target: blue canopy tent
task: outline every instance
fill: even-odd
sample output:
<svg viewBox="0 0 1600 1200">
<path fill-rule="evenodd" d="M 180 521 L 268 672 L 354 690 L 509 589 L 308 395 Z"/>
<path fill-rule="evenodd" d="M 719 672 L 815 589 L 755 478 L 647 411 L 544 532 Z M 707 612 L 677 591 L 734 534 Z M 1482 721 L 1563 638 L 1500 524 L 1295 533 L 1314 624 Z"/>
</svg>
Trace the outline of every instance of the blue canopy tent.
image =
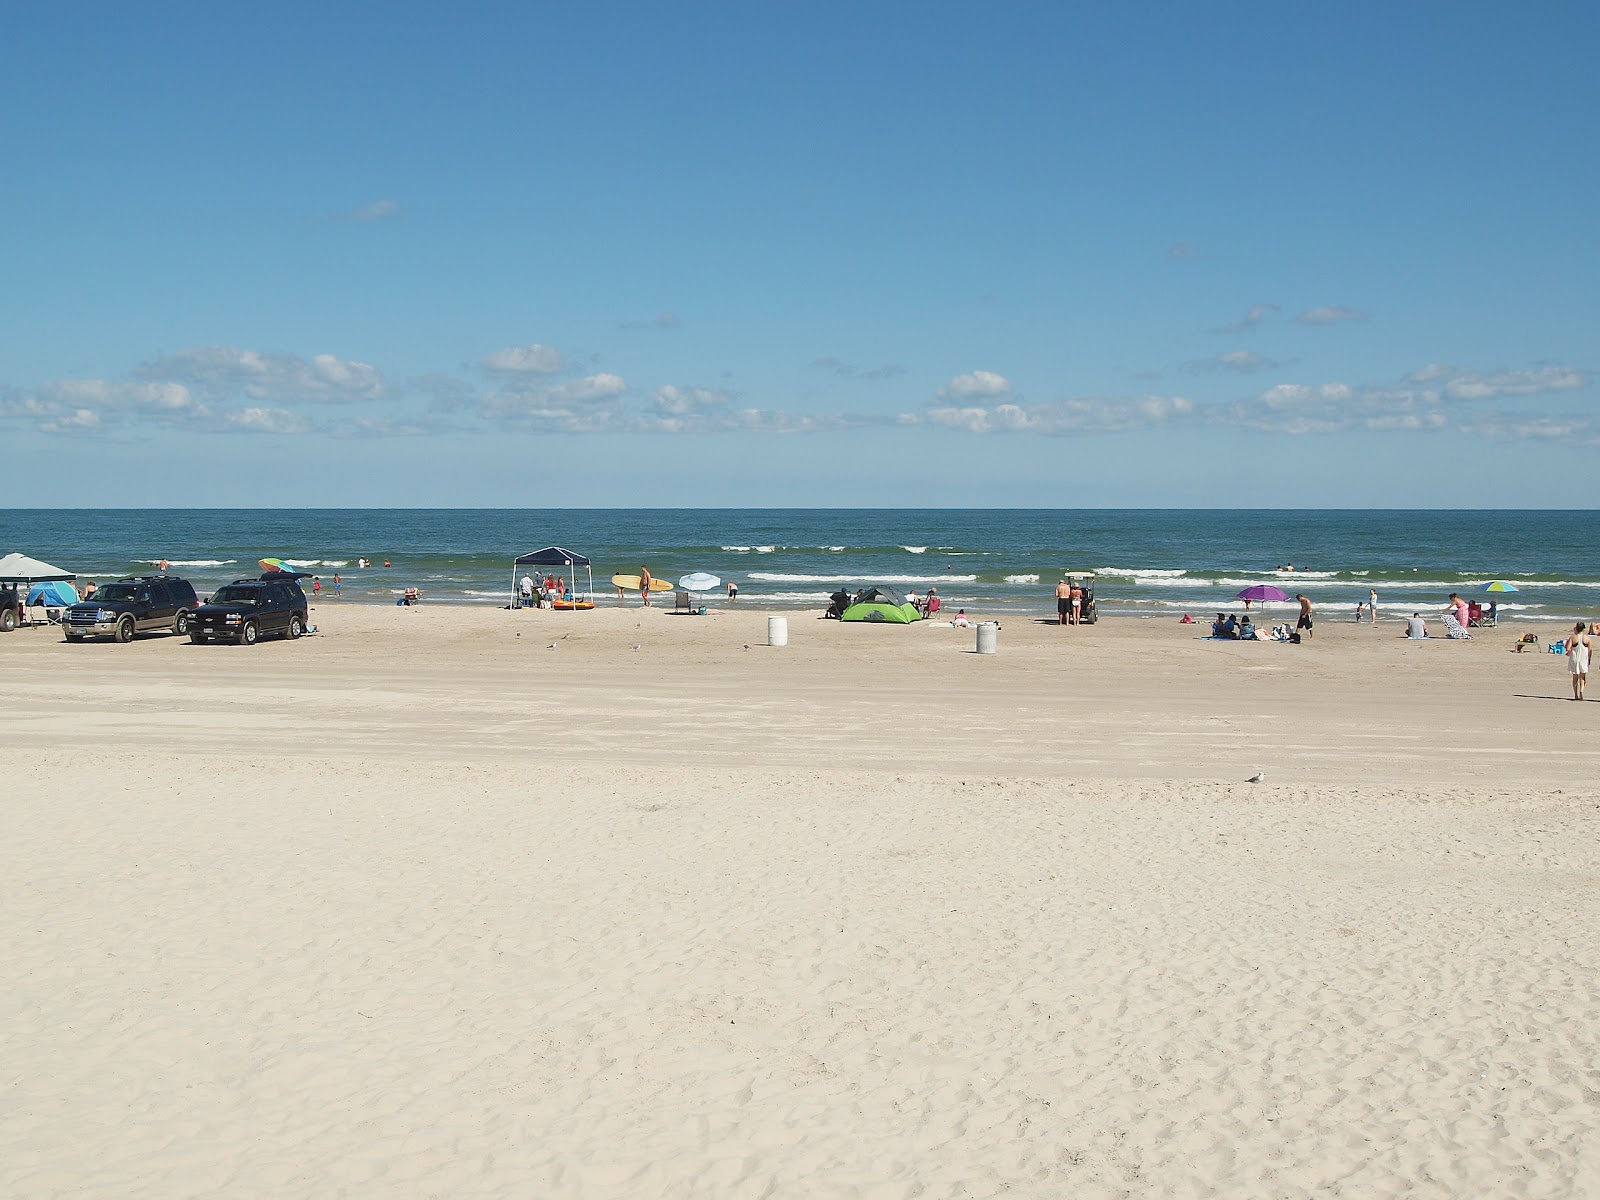
<svg viewBox="0 0 1600 1200">
<path fill-rule="evenodd" d="M 34 584 L 29 590 L 26 601 L 29 606 L 40 605 L 52 608 L 63 608 L 79 602 L 79 597 L 73 584 L 65 581 L 48 581 Z"/>
<path fill-rule="evenodd" d="M 552 546 L 520 555 L 514 560 L 511 580 L 512 606 L 520 605 L 520 594 L 517 581 L 517 569 L 532 566 L 564 568 L 561 573 L 569 577 L 568 594 L 576 598 L 576 568 L 580 566 L 586 569 L 589 587 L 583 597 L 592 601 L 593 593 L 592 568 L 591 561 L 587 556 L 559 547 Z"/>
</svg>

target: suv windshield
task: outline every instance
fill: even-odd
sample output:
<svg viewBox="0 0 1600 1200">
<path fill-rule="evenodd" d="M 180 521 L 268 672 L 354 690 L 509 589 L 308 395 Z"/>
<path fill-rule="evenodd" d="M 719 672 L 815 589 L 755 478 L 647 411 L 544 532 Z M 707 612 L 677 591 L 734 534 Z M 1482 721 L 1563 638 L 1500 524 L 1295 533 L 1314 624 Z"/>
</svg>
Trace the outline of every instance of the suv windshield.
<svg viewBox="0 0 1600 1200">
<path fill-rule="evenodd" d="M 259 603 L 262 598 L 262 591 L 256 588 L 233 586 L 227 586 L 218 590 L 211 598 L 211 604 L 244 604 L 253 605 Z"/>
<path fill-rule="evenodd" d="M 137 598 L 138 589 L 137 585 L 124 583 L 109 583 L 97 590 L 93 599 L 97 601 L 130 601 Z"/>
</svg>

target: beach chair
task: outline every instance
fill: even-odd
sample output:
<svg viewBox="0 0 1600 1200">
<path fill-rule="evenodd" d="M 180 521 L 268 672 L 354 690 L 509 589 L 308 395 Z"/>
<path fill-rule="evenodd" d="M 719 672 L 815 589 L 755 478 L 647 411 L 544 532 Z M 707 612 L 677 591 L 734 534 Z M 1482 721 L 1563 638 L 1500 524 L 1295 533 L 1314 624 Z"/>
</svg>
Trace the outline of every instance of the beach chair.
<svg viewBox="0 0 1600 1200">
<path fill-rule="evenodd" d="M 1469 603 L 1468 610 L 1468 627 L 1482 627 L 1485 622 L 1485 615 L 1482 605 L 1478 603 Z"/>
<path fill-rule="evenodd" d="M 675 594 L 675 613 L 690 613 L 694 612 L 691 593 L 679 589 Z"/>
<path fill-rule="evenodd" d="M 1447 629 L 1447 638 L 1451 640 L 1471 640 L 1472 636 L 1452 612 L 1447 612 L 1442 616 Z"/>
</svg>

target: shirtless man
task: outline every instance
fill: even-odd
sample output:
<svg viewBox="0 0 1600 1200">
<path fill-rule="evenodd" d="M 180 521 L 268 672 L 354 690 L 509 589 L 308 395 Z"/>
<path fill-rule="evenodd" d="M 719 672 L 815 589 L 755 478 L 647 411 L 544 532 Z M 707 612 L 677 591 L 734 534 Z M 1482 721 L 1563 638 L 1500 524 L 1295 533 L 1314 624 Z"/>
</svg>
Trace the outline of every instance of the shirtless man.
<svg viewBox="0 0 1600 1200">
<path fill-rule="evenodd" d="M 1071 597 L 1072 589 L 1066 578 L 1063 577 L 1055 590 L 1058 613 L 1058 625 L 1066 625 L 1071 611 Z"/>
<path fill-rule="evenodd" d="M 1302 594 L 1297 594 L 1296 599 L 1300 606 L 1300 611 L 1296 629 L 1304 631 L 1303 636 L 1309 641 L 1314 635 L 1312 611 L 1313 606 L 1309 598 Z"/>
<path fill-rule="evenodd" d="M 653 579 L 647 566 L 640 566 L 640 588 L 643 606 L 647 607 L 651 606 L 650 599 L 650 593 L 653 583 Z"/>
</svg>

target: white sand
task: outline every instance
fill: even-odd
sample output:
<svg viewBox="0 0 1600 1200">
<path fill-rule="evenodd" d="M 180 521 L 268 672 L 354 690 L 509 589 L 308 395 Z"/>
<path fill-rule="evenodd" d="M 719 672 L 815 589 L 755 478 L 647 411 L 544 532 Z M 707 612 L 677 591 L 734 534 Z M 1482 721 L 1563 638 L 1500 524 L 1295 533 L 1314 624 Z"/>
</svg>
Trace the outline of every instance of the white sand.
<svg viewBox="0 0 1600 1200">
<path fill-rule="evenodd" d="M 1328 625 L 1308 647 L 1207 644 L 1175 624 L 1124 620 L 1077 631 L 1007 620 L 998 656 L 975 656 L 970 629 L 844 627 L 789 613 L 790 647 L 765 648 L 765 614 L 560 613 L 318 606 L 319 637 L 246 649 L 151 640 L 69 647 L 40 629 L 0 637 L 9 694 L 0 930 L 7 951 L 0 1193 L 8 1197 L 393 1196 L 1353 1196 L 1600 1196 L 1600 788 L 1596 706 L 1572 704 L 1562 661 L 1509 653 L 1509 629 L 1463 644 L 1402 642 L 1394 629 Z"/>
</svg>

